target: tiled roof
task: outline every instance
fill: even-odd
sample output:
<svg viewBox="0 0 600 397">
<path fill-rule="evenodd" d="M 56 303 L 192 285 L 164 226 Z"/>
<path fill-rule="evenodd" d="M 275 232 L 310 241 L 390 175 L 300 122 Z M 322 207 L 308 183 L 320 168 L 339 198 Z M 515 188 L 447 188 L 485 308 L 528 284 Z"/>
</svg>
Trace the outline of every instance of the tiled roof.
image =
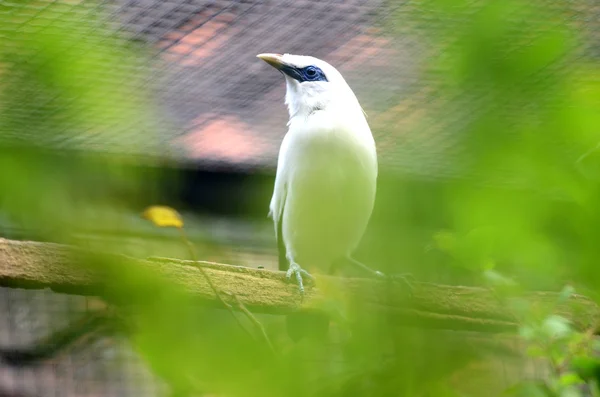
<svg viewBox="0 0 600 397">
<path fill-rule="evenodd" d="M 155 45 L 162 50 L 161 58 L 170 65 L 166 68 L 169 78 L 166 103 L 172 106 L 184 128 L 184 138 L 175 138 L 174 143 L 180 147 L 185 156 L 205 161 L 209 159 L 225 162 L 273 166 L 280 142 L 286 129 L 287 114 L 283 102 L 285 89 L 283 79 L 254 57 L 260 52 L 284 52 L 308 54 L 323 58 L 335 65 L 352 81 L 351 73 L 361 76 L 365 59 L 379 59 L 370 66 L 382 69 L 394 55 L 394 49 L 373 23 L 380 6 L 380 1 L 353 1 L 340 3 L 313 1 L 236 3 L 225 9 L 208 5 L 175 30 L 161 37 Z M 357 81 L 357 85 L 374 90 L 378 86 L 372 81 Z M 380 90 L 387 85 L 379 79 Z"/>
<path fill-rule="evenodd" d="M 354 90 L 367 113 L 379 148 L 381 162 L 406 171 L 424 175 L 454 173 L 448 166 L 458 149 L 456 135 L 463 121 L 455 120 L 452 128 L 435 122 L 422 106 L 437 101 L 434 82 L 426 80 L 416 68 L 420 60 L 431 55 L 425 52 L 418 27 L 424 23 L 431 27 L 440 21 L 428 20 L 402 25 L 391 35 L 387 17 L 392 11 L 397 15 L 410 5 L 404 2 L 391 4 L 382 0 L 280 0 L 113 0 L 96 6 L 86 1 L 61 1 L 39 0 L 13 14 L 10 24 L 0 28 L 0 34 L 35 20 L 34 26 L 44 26 L 38 19 L 47 4 L 62 4 L 65 12 L 52 14 L 56 18 L 94 18 L 98 15 L 123 37 L 141 42 L 149 51 L 147 56 L 122 66 L 130 68 L 122 72 L 144 76 L 134 85 L 127 81 L 122 85 L 135 92 L 143 88 L 156 111 L 151 120 L 129 119 L 103 123 L 104 133 L 92 126 L 88 131 L 50 137 L 48 144 L 82 146 L 97 149 L 168 153 L 178 158 L 210 164 L 217 163 L 246 166 L 274 166 L 279 145 L 286 129 L 287 113 L 283 103 L 285 88 L 283 78 L 254 57 L 261 52 L 285 52 L 310 55 L 325 59 L 338 68 Z M 598 8 L 592 5 L 576 12 L 579 20 L 583 14 L 598 15 Z M 588 21 L 583 24 L 593 33 L 595 24 Z M 158 141 L 152 140 L 150 131 L 158 135 Z M 114 107 L 124 107 L 128 103 L 115 103 Z"/>
</svg>

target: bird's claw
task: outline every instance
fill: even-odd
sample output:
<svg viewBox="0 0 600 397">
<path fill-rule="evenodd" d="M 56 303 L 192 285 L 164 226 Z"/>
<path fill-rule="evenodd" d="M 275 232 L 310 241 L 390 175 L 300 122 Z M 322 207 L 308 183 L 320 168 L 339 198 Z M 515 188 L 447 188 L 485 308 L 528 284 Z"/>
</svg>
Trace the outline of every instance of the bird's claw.
<svg viewBox="0 0 600 397">
<path fill-rule="evenodd" d="M 300 293 L 303 295 L 305 291 L 304 286 L 303 279 L 303 275 L 309 279 L 314 280 L 314 278 L 312 275 L 295 263 L 291 263 L 289 268 L 286 273 L 286 277 L 289 281 L 294 275 L 298 284 Z"/>
<path fill-rule="evenodd" d="M 402 273 L 400 274 L 396 274 L 389 276 L 391 278 L 395 280 L 401 280 L 406 283 L 410 284 L 410 283 L 415 281 L 416 280 L 414 276 L 410 273 Z"/>
<path fill-rule="evenodd" d="M 400 282 L 404 284 L 408 289 L 409 296 L 413 296 L 414 288 L 412 282 L 416 281 L 413 275 L 409 273 L 397 274 L 391 275 L 387 275 L 377 270 L 376 273 L 377 277 L 389 281 L 396 282 Z"/>
</svg>

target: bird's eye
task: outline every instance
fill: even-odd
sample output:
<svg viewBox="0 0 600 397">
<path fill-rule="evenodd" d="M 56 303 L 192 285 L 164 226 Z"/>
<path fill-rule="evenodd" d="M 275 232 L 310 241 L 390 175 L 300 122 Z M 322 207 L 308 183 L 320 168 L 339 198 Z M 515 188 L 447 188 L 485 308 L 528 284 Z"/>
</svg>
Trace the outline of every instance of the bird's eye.
<svg viewBox="0 0 600 397">
<path fill-rule="evenodd" d="M 301 79 L 303 79 L 299 81 L 328 81 L 323 72 L 319 67 L 310 65 L 299 70 Z"/>
</svg>

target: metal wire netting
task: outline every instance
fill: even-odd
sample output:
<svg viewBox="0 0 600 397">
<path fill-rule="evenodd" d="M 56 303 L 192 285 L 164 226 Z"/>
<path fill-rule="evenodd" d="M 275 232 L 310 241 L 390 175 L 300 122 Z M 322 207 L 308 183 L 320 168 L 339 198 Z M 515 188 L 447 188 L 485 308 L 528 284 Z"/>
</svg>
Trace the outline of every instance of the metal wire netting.
<svg viewBox="0 0 600 397">
<path fill-rule="evenodd" d="M 438 24 L 449 22 L 408 1 L 388 2 L 378 0 L 320 1 L 133 0 L 111 1 L 41 1 L 1 3 L 0 41 L 7 55 L 0 64 L 0 73 L 18 80 L 18 66 L 40 55 L 40 43 L 28 46 L 30 38 L 45 35 L 62 22 L 73 22 L 80 28 L 74 41 L 59 48 L 73 50 L 72 57 L 84 56 L 103 44 L 127 55 L 128 62 L 120 63 L 98 56 L 89 59 L 104 72 L 94 75 L 97 85 L 118 86 L 125 100 L 105 103 L 111 116 L 104 119 L 101 130 L 76 118 L 77 103 L 70 93 L 54 97 L 36 85 L 15 87 L 24 98 L 33 97 L 45 105 L 34 109 L 13 107 L 4 111 L 23 125 L 40 118 L 39 129 L 32 129 L 30 136 L 15 135 L 10 123 L 0 123 L 2 140 L 29 140 L 44 146 L 151 155 L 164 154 L 166 147 L 173 158 L 213 165 L 273 168 L 288 117 L 283 104 L 284 84 L 254 56 L 262 52 L 300 53 L 325 59 L 340 69 L 361 100 L 375 133 L 383 164 L 400 171 L 426 177 L 457 176 L 456 159 L 460 157 L 459 132 L 468 121 L 462 114 L 447 114 L 443 123 L 430 121 L 421 111 L 422 105 L 439 102 L 436 77 L 444 74 L 443 68 L 424 75 L 418 67 L 424 60 L 433 59 L 447 48 L 429 47 L 429 35 L 435 34 Z M 160 380 L 155 379 L 125 342 L 103 340 L 61 359 L 28 370 L 0 366 L 0 393 L 49 396 L 92 395 L 112 396 L 161 395 L 166 391 Z M 85 312 L 84 299 L 47 292 L 0 289 L 0 340 L 3 346 L 27 345 Z M 564 17 L 555 24 L 573 24 L 580 29 L 584 38 L 577 55 L 597 61 L 600 56 L 600 6 L 595 0 L 564 3 L 548 0 L 548 8 L 560 7 Z M 473 106 L 474 92 L 453 98 L 456 107 Z M 550 65 L 547 73 L 560 73 L 569 63 Z M 151 115 L 137 112 L 140 102 L 156 111 Z M 458 26 L 469 17 L 464 15 L 452 22 Z M 73 106 L 73 113 L 57 111 Z M 47 60 L 32 66 L 44 68 Z M 135 57 L 126 51 L 135 47 Z"/>
<path fill-rule="evenodd" d="M 92 51 L 103 41 L 113 49 L 127 51 L 131 42 L 138 43 L 141 50 L 135 58 L 129 53 L 127 64 L 97 57 L 92 60 L 104 66 L 103 75 L 94 76 L 100 83 L 109 82 L 123 90 L 123 98 L 142 98 L 155 112 L 152 117 L 123 113 L 123 109 L 140 105 L 132 99 L 109 104 L 115 107 L 110 124 L 106 119 L 102 130 L 74 124 L 66 131 L 22 137 L 52 145 L 143 154 L 164 154 L 166 146 L 175 158 L 208 164 L 273 167 L 287 118 L 283 103 L 283 81 L 276 79 L 254 56 L 261 52 L 287 52 L 313 55 L 327 60 L 340 69 L 356 92 L 370 118 L 380 151 L 382 163 L 403 172 L 432 177 L 456 175 L 453 165 L 460 154 L 456 135 L 467 122 L 459 111 L 455 117 L 446 110 L 443 125 L 427 119 L 420 108 L 439 101 L 437 76 L 445 74 L 443 67 L 425 74 L 419 69 L 424 61 L 440 56 L 452 46 L 431 46 L 430 36 L 452 27 L 460 27 L 470 16 L 460 14 L 449 17 L 429 10 L 426 2 L 384 2 L 375 0 L 279 2 L 259 1 L 205 1 L 193 0 L 145 1 L 79 2 L 42 1 L 5 4 L 2 9 L 5 21 L 0 28 L 4 44 L 24 53 L 21 57 L 7 57 L 3 65 L 36 56 L 34 50 L 19 42 L 35 35 L 44 35 L 56 21 L 87 21 L 70 46 L 80 49 L 75 54 Z M 546 10 L 562 12 L 555 25 L 574 24 L 582 33 L 579 55 L 598 59 L 598 6 L 593 2 L 582 1 L 565 4 L 549 0 Z M 56 106 L 70 106 L 69 98 L 47 98 L 47 106 L 39 109 L 37 116 L 67 129 L 69 122 L 52 115 Z M 453 99 L 455 106 L 474 106 L 477 101 L 474 93 Z M 548 65 L 548 73 L 556 73 L 568 65 Z M 525 47 L 537 36 L 534 29 L 531 38 L 519 38 Z M 15 116 L 24 110 L 15 108 L 9 111 Z M 23 120 L 32 118 L 30 113 L 23 112 Z M 28 95 L 45 95 L 32 89 Z M 518 19 L 520 10 L 516 8 L 513 18 Z M 547 16 L 537 13 L 536 18 L 542 20 Z M 11 136 L 11 130 L 5 130 L 3 136 Z M 546 24 L 540 33 L 552 28 Z"/>
<path fill-rule="evenodd" d="M 144 87 L 150 91 L 159 111 L 157 120 L 126 120 L 117 118 L 102 131 L 86 131 L 76 124 L 68 131 L 44 135 L 48 144 L 89 149 L 151 153 L 149 134 L 140 125 L 154 132 L 158 140 L 168 142 L 177 158 L 212 163 L 273 166 L 287 117 L 283 103 L 282 81 L 276 80 L 255 57 L 257 53 L 270 51 L 309 54 L 327 59 L 345 73 L 369 112 L 385 109 L 399 95 L 404 95 L 415 78 L 414 63 L 416 40 L 410 36 L 393 41 L 386 34 L 386 7 L 379 1 L 323 2 L 312 1 L 300 2 L 183 1 L 133 1 L 90 3 L 37 2 L 5 5 L 4 42 L 33 59 L 35 53 L 20 42 L 28 37 L 13 33 L 26 30 L 41 35 L 56 21 L 76 20 L 89 22 L 89 29 L 103 30 L 103 34 L 94 37 L 83 29 L 72 44 L 79 52 L 92 51 L 98 40 L 140 42 L 147 52 L 126 65 L 116 65 L 105 59 L 97 58 L 93 62 L 105 63 L 105 75 L 97 77 L 99 83 L 109 81 L 122 85 L 133 96 Z M 69 98 L 47 98 L 48 107 L 33 115 L 51 120 L 53 107 L 70 105 Z M 112 104 L 120 109 L 134 104 L 124 102 Z M 144 78 L 128 81 L 131 74 L 140 74 Z M 26 137 L 39 142 L 43 137 L 33 134 Z M 153 150 L 163 152 L 164 146 L 156 145 Z M 58 118 L 61 128 L 70 124 Z M 118 40 L 106 32 L 118 32 Z M 11 109 L 11 114 L 17 114 L 23 109 Z M 3 136 L 11 136 L 9 131 L 3 131 Z M 23 112 L 24 120 L 32 115 Z M 365 59 L 369 59 L 367 74 Z M 44 95 L 42 91 L 30 95 Z"/>
<path fill-rule="evenodd" d="M 58 356 L 33 366 L 15 367 L 4 363 L 0 365 L 0 394 L 4 396 L 131 396 L 140 395 L 153 396 L 164 395 L 165 385 L 153 376 L 126 341 L 116 337 L 107 336 L 72 348 Z M 0 347 L 5 348 L 24 348 L 37 344 L 51 333 L 63 329 L 83 315 L 86 309 L 86 298 L 54 293 L 48 290 L 36 291 L 2 288 L 0 294 Z"/>
</svg>

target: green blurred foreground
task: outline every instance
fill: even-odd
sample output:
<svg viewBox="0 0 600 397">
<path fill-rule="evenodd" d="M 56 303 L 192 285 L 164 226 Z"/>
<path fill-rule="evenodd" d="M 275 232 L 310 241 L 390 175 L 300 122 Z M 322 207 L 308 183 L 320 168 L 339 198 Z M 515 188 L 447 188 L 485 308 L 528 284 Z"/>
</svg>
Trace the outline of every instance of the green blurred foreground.
<svg viewBox="0 0 600 397">
<path fill-rule="evenodd" d="M 243 331 L 225 310 L 213 310 L 167 281 L 133 268 L 96 258 L 96 263 L 114 271 L 113 285 L 105 298 L 126 305 L 131 343 L 158 376 L 168 383 L 175 395 L 264 396 L 320 395 L 327 396 L 478 396 L 483 395 L 560 396 L 599 395 L 595 383 L 598 365 L 591 333 L 576 333 L 562 316 L 541 311 L 521 296 L 523 290 L 538 289 L 561 291 L 564 300 L 575 290 L 595 299 L 600 288 L 600 138 L 600 55 L 581 50 L 589 41 L 598 40 L 598 20 L 577 20 L 586 2 L 433 0 L 410 1 L 389 19 L 388 31 L 399 36 L 416 32 L 427 53 L 422 62 L 422 80 L 431 82 L 412 128 L 425 131 L 455 129 L 462 149 L 453 161 L 458 177 L 434 181 L 418 181 L 404 176 L 382 176 L 373 223 L 360 251 L 361 258 L 392 273 L 412 272 L 418 280 L 494 287 L 522 325 L 519 335 L 501 337 L 393 326 L 385 317 L 353 312 L 352 303 L 333 300 L 332 310 L 343 314 L 327 340 L 317 339 L 291 344 L 279 317 L 260 317 L 276 352 Z M 0 199 L 3 217 L 29 230 L 29 238 L 80 244 L 74 231 L 102 224 L 115 229 L 133 227 L 114 213 L 141 209 L 158 201 L 154 176 L 141 175 L 124 166 L 137 158 L 92 156 L 83 148 L 57 154 L 47 147 L 82 133 L 108 137 L 116 129 L 143 128 L 150 145 L 160 134 L 137 64 L 145 61 L 145 53 L 97 24 L 77 18 L 82 5 L 22 1 L 0 5 L 2 31 L 0 50 L 0 130 L 2 134 L 0 162 Z M 121 66 L 110 70 L 97 65 L 100 58 Z M 34 24 L 42 19 L 55 21 L 39 31 Z M 119 250 L 119 240 L 101 247 L 107 251 Z M 404 97 L 389 105 L 394 108 L 414 99 Z M 260 209 L 269 203 L 255 203 Z"/>
</svg>

